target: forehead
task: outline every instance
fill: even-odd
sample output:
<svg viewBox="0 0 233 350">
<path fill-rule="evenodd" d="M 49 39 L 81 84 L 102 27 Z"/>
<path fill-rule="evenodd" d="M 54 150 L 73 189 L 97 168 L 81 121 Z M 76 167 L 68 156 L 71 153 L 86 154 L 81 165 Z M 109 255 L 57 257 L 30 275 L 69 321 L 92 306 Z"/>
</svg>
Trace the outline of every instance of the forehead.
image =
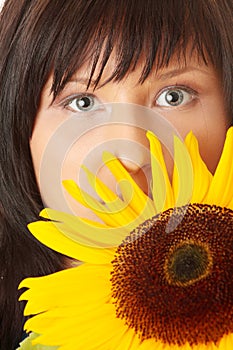
<svg viewBox="0 0 233 350">
<path fill-rule="evenodd" d="M 69 81 L 75 81 L 87 86 L 93 86 L 97 88 L 107 84 L 109 82 L 114 81 L 118 82 L 120 81 L 124 82 L 129 76 L 132 80 L 133 76 L 136 83 L 143 83 L 145 80 L 153 78 L 162 79 L 169 78 L 187 71 L 198 70 L 209 72 L 213 70 L 213 66 L 207 59 L 202 57 L 197 51 L 192 49 L 190 44 L 186 49 L 185 53 L 181 54 L 178 51 L 173 54 L 166 64 L 159 66 L 155 59 L 148 75 L 145 79 L 141 79 L 147 62 L 146 53 L 142 53 L 136 64 L 130 66 L 124 76 L 120 79 L 116 79 L 116 71 L 118 64 L 118 52 L 114 49 L 104 67 L 102 65 L 102 56 L 98 61 L 93 69 L 90 61 L 85 62 L 71 77 Z"/>
<path fill-rule="evenodd" d="M 112 71 L 108 78 L 110 80 L 120 81 L 137 67 L 141 66 L 141 73 L 140 82 L 143 82 L 154 68 L 158 69 L 168 66 L 174 57 L 179 65 L 185 65 L 185 60 L 197 52 L 199 57 L 204 61 L 206 60 L 204 50 L 205 46 L 204 41 L 198 33 L 196 33 L 192 25 L 188 26 L 186 16 L 187 10 L 186 6 L 175 20 L 173 16 L 169 15 L 170 11 L 165 16 L 163 12 L 165 4 L 157 11 L 153 5 L 151 8 L 151 15 L 147 18 L 148 8 L 145 12 L 145 6 L 138 8 L 134 8 L 131 13 L 128 8 L 129 2 L 127 1 L 127 6 L 122 10 L 122 19 L 115 10 L 111 9 L 111 15 L 108 23 L 103 19 L 104 13 L 110 10 L 111 6 L 104 11 L 95 23 L 86 21 L 86 28 L 78 28 L 79 36 L 71 31 L 66 41 L 65 48 L 56 60 L 55 69 L 54 90 L 61 88 L 71 79 L 75 72 L 86 69 L 89 77 L 89 81 L 96 81 L 98 85 L 104 71 Z M 134 12 L 138 12 L 139 18 Z"/>
</svg>

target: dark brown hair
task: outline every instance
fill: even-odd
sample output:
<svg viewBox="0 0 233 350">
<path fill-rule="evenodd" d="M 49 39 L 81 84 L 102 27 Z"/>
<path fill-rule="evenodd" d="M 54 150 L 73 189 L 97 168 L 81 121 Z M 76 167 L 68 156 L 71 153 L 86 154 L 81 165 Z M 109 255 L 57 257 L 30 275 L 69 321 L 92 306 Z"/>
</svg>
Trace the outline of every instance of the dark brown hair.
<svg viewBox="0 0 233 350">
<path fill-rule="evenodd" d="M 91 67 L 90 82 L 94 73 L 98 75 L 96 87 L 114 48 L 117 59 L 115 69 L 105 83 L 111 80 L 120 80 L 127 74 L 134 69 L 140 57 L 146 57 L 141 73 L 140 84 L 146 79 L 152 69 L 168 65 L 170 58 L 177 54 L 177 59 L 186 57 L 187 47 L 191 45 L 191 54 L 194 50 L 204 62 L 211 62 L 220 73 L 227 109 L 232 112 L 233 102 L 233 81 L 232 77 L 233 67 L 233 0 L 143 0 L 6 0 L 0 19 L 0 129 L 1 137 L 0 160 L 0 208 L 1 212 L 0 239 L 0 348 L 6 350 L 14 349 L 20 340 L 23 322 L 22 311 L 23 305 L 17 302 L 17 286 L 20 280 L 27 276 L 33 276 L 51 273 L 63 267 L 63 257 L 37 242 L 27 230 L 27 223 L 37 219 L 42 203 L 36 182 L 30 152 L 29 142 L 40 99 L 41 92 L 49 76 L 53 72 L 53 84 L 52 91 L 55 96 L 61 91 L 72 76 L 87 61 Z"/>
</svg>

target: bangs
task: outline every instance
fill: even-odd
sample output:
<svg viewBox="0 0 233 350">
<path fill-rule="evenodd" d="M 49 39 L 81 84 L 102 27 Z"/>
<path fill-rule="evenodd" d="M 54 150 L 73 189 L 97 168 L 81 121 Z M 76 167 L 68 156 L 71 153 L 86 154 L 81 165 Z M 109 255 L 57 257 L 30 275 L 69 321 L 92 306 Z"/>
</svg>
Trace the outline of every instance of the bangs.
<svg viewBox="0 0 233 350">
<path fill-rule="evenodd" d="M 54 74 L 52 90 L 54 97 L 62 90 L 71 77 L 85 65 L 88 69 L 88 80 L 87 87 L 94 81 L 94 88 L 98 86 L 105 68 L 113 52 L 115 65 L 113 70 L 101 85 L 105 84 L 111 80 L 118 81 L 124 78 L 129 72 L 133 71 L 142 57 L 143 61 L 139 83 L 143 83 L 153 69 L 159 69 L 168 65 L 171 59 L 176 57 L 179 65 L 180 59 L 184 65 L 186 59 L 195 52 L 196 56 L 206 63 L 211 61 L 217 69 L 222 67 L 222 56 L 225 50 L 223 37 L 226 30 L 218 6 L 222 6 L 210 0 L 196 0 L 192 1 L 182 0 L 143 0 L 117 0 L 64 0 L 59 2 L 52 0 L 43 2 L 38 0 L 38 10 L 40 27 L 38 32 L 42 33 L 39 55 L 46 51 L 46 63 Z M 46 49 L 44 44 L 46 39 Z"/>
</svg>

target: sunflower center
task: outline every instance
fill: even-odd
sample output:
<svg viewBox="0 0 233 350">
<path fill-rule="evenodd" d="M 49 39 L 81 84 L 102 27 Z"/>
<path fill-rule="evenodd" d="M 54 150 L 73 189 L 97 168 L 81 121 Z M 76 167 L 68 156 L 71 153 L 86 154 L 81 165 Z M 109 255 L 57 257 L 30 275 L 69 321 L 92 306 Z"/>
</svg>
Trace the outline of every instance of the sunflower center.
<svg viewBox="0 0 233 350">
<path fill-rule="evenodd" d="M 203 246 L 199 244 L 189 243 L 184 243 L 182 246 L 178 247 L 171 253 L 165 266 L 165 273 L 169 283 L 179 285 L 187 285 L 196 281 L 204 277 L 208 271 L 208 268 L 211 263 L 211 257 L 207 249 Z"/>
<path fill-rule="evenodd" d="M 141 340 L 152 338 L 165 344 L 182 346 L 188 343 L 192 346 L 196 344 L 217 344 L 223 336 L 233 332 L 233 235 L 233 210 L 219 207 L 201 204 L 194 204 L 174 210 L 170 209 L 160 215 L 148 220 L 134 230 L 117 249 L 115 257 L 112 263 L 113 267 L 111 280 L 113 301 L 116 309 L 116 316 L 122 319 L 126 325 L 134 330 Z M 167 227 L 172 220 L 179 223 L 172 232 L 167 233 Z"/>
</svg>

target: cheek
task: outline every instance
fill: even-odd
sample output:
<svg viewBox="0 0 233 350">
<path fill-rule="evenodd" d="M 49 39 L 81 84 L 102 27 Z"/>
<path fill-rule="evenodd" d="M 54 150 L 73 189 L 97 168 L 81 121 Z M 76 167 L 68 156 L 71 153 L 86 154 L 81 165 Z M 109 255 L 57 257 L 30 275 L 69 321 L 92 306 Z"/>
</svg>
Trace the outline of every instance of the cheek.
<svg viewBox="0 0 233 350">
<path fill-rule="evenodd" d="M 55 134 L 60 125 L 64 122 L 64 117 L 58 113 L 51 112 L 41 109 L 38 113 L 36 119 L 31 139 L 30 140 L 30 147 L 33 163 L 35 174 L 39 186 L 39 180 L 41 164 L 44 155 L 50 142 Z"/>
<path fill-rule="evenodd" d="M 44 149 L 45 149 L 46 142 L 43 137 L 40 133 L 38 133 L 36 129 L 34 129 L 30 142 L 30 147 L 33 163 L 35 173 L 37 181 L 39 182 L 40 163 L 41 163 L 42 158 Z"/>
<path fill-rule="evenodd" d="M 214 103 L 208 107 L 206 111 L 204 111 L 205 129 L 202 133 L 200 129 L 195 132 L 199 142 L 200 153 L 208 168 L 212 174 L 214 173 L 218 164 L 223 148 L 225 140 L 227 130 L 230 126 L 230 118 L 227 118 L 222 104 Z"/>
<path fill-rule="evenodd" d="M 224 144 L 226 132 L 227 128 L 226 129 L 222 129 L 218 134 L 215 130 L 208 129 L 208 131 L 206 137 L 200 137 L 198 138 L 199 142 L 199 145 L 200 153 L 209 170 L 212 174 L 214 173 L 218 164 L 222 151 Z"/>
<path fill-rule="evenodd" d="M 172 117 L 169 115 L 165 116 L 175 127 L 183 139 L 191 130 L 198 140 L 200 154 L 211 173 L 214 173 L 221 155 L 227 130 L 230 125 L 230 120 L 226 116 L 222 101 L 217 100 L 212 103 L 203 103 L 198 105 L 193 109 L 189 111 L 177 112 L 173 113 Z"/>
</svg>

